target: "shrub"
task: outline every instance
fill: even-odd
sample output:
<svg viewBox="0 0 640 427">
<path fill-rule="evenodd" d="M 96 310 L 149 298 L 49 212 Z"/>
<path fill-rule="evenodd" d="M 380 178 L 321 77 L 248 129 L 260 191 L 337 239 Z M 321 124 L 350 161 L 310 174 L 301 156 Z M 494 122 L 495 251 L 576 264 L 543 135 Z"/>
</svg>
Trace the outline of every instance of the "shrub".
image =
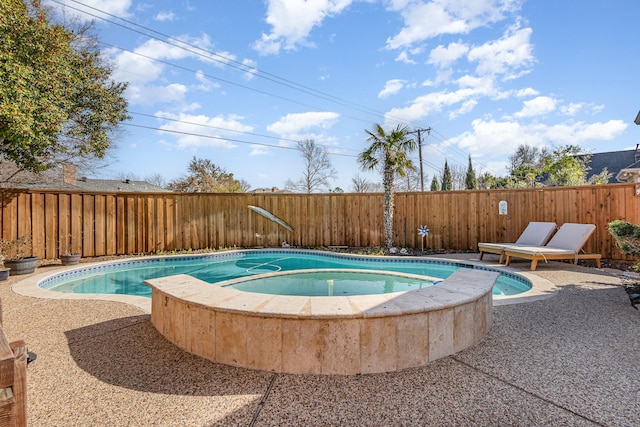
<svg viewBox="0 0 640 427">
<path fill-rule="evenodd" d="M 626 221 L 616 220 L 609 223 L 607 227 L 608 232 L 614 237 L 619 248 L 627 255 L 635 257 L 640 257 L 640 225 L 636 225 Z M 636 270 L 640 270 L 640 263 L 638 263 L 635 268 Z"/>
</svg>

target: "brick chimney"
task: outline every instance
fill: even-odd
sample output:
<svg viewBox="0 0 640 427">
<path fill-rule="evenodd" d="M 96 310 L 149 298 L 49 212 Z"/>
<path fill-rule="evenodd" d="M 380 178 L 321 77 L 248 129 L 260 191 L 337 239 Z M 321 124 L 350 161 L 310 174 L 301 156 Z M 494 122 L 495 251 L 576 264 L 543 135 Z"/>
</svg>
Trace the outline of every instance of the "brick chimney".
<svg viewBox="0 0 640 427">
<path fill-rule="evenodd" d="M 76 183 L 76 169 L 74 165 L 69 165 L 65 164 L 64 166 L 63 164 L 63 182 L 67 184 L 74 185 L 75 187 Z"/>
</svg>

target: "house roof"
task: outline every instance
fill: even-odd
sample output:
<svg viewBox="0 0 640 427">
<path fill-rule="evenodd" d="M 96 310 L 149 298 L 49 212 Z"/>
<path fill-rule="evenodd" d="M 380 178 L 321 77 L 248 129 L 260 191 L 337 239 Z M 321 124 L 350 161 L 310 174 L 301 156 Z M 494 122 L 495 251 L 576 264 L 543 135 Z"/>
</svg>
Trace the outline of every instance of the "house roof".
<svg viewBox="0 0 640 427">
<path fill-rule="evenodd" d="M 123 180 L 93 179 L 82 177 L 76 180 L 75 188 L 88 191 L 105 192 L 171 192 L 171 191 L 144 181 L 138 180 L 131 180 L 127 179 Z"/>
<path fill-rule="evenodd" d="M 65 190 L 79 190 L 101 192 L 171 192 L 171 191 L 144 181 L 138 180 L 128 180 L 92 179 L 84 177 L 76 178 L 75 168 L 55 167 L 45 171 L 40 174 L 24 171 L 20 171 L 11 163 L 7 161 L 2 161 L 2 166 L 0 169 L 0 187 L 26 189 Z"/>
<path fill-rule="evenodd" d="M 630 150 L 616 151 L 600 153 L 592 153 L 588 165 L 591 169 L 587 172 L 587 179 L 594 175 L 599 173 L 606 167 L 608 171 L 612 175 L 609 179 L 608 183 L 617 183 L 616 176 L 620 170 L 640 167 L 640 152 L 637 148 Z"/>
</svg>

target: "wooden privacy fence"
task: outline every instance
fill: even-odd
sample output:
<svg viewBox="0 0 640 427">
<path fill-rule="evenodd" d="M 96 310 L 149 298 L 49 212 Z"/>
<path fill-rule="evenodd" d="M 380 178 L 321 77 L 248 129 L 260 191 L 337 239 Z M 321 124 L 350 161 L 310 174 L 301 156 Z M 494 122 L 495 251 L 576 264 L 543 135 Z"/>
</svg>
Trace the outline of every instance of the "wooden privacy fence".
<svg viewBox="0 0 640 427">
<path fill-rule="evenodd" d="M 356 246 L 378 246 L 383 244 L 382 194 L 197 194 L 175 193 L 99 193 L 34 190 L 3 190 L 2 195 L 1 238 L 11 240 L 31 233 L 36 257 L 52 259 L 62 253 L 79 252 L 86 257 L 189 249 L 232 247 L 279 246 L 285 241 L 292 245 L 307 247 L 339 245 Z M 395 197 L 394 243 L 399 246 L 421 248 L 417 227 L 425 224 L 430 230 L 425 247 L 476 251 L 478 242 L 513 242 L 530 221 L 594 223 L 598 228 L 585 247 L 587 251 L 600 253 L 606 258 L 625 259 L 605 229 L 610 220 L 621 219 L 640 224 L 640 186 L 632 184 L 531 189 L 401 193 Z M 292 232 L 248 209 L 248 204 L 264 208 L 294 227 Z M 500 201 L 506 202 L 506 213 L 500 214 Z"/>
</svg>

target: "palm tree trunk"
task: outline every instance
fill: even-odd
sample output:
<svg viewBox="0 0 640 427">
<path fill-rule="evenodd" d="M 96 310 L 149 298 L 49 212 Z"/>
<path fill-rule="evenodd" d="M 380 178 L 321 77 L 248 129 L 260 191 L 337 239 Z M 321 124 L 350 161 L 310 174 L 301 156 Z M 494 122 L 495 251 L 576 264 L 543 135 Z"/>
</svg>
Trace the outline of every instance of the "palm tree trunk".
<svg viewBox="0 0 640 427">
<path fill-rule="evenodd" d="M 385 167 L 383 174 L 384 197 L 383 204 L 384 211 L 383 216 L 385 239 L 385 244 L 387 248 L 393 247 L 393 224 L 394 202 L 394 194 L 393 171 L 391 167 Z"/>
</svg>

